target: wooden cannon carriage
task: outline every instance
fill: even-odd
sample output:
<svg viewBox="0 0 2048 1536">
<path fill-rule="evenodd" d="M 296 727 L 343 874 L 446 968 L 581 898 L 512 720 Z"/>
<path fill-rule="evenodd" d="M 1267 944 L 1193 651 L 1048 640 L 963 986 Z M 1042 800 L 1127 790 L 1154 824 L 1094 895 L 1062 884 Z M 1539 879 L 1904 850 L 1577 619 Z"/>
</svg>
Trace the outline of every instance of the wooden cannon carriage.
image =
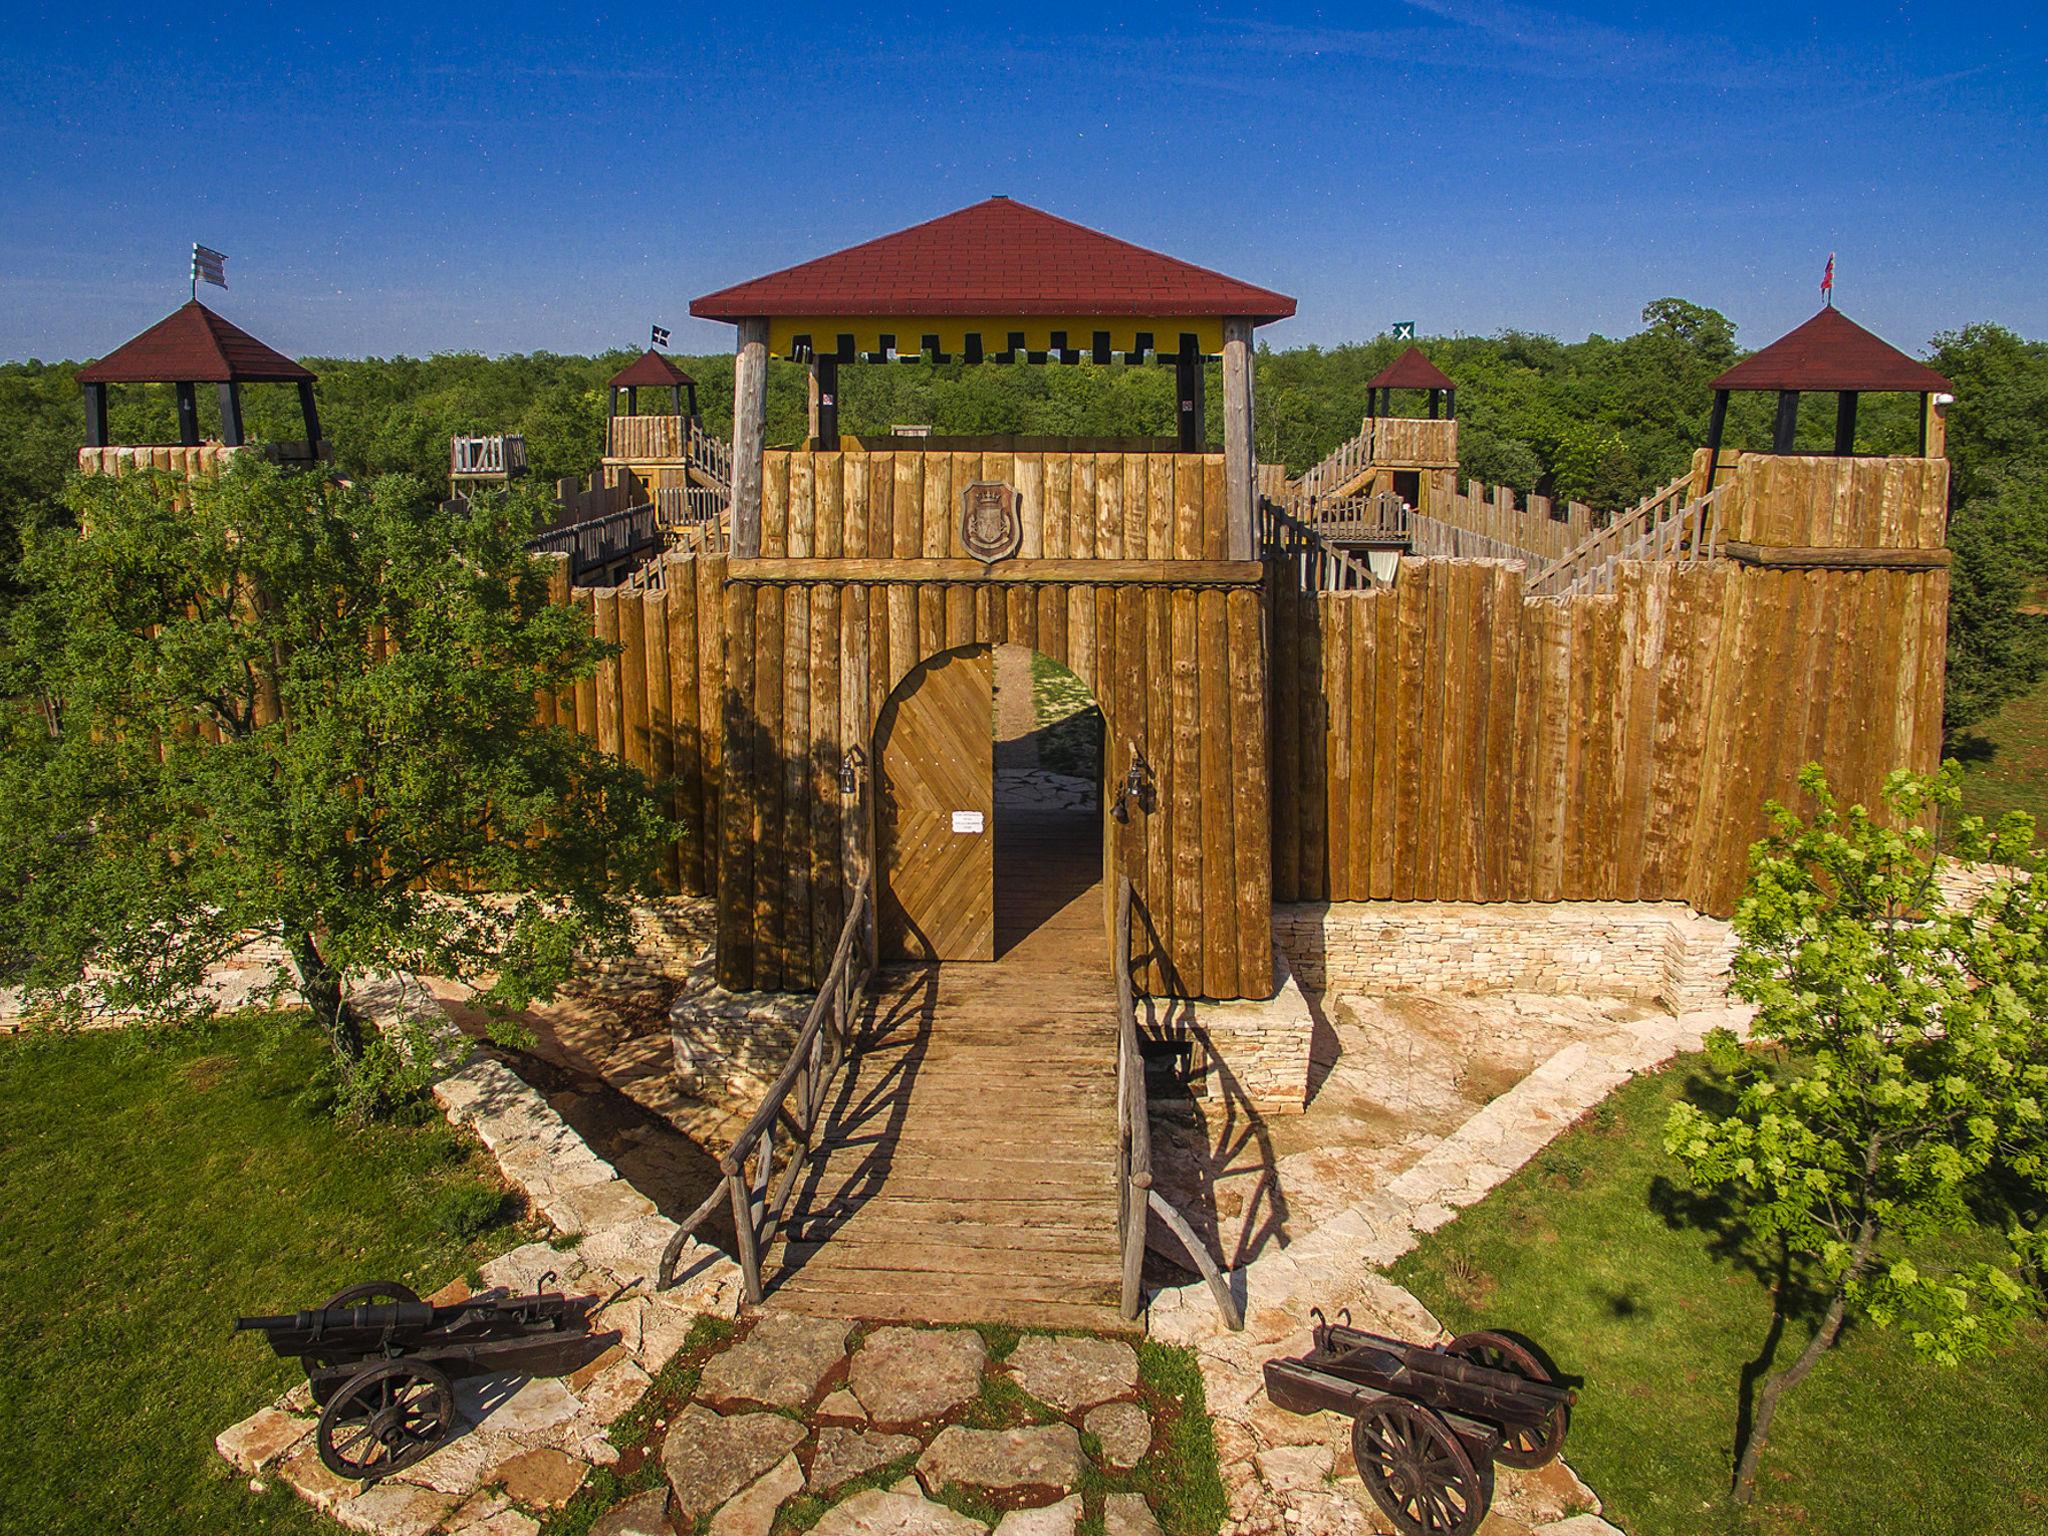
<svg viewBox="0 0 2048 1536">
<path fill-rule="evenodd" d="M 456 1425 L 452 1377 L 511 1367 L 517 1355 L 585 1336 L 596 1297 L 572 1297 L 538 1288 L 532 1295 L 514 1296 L 499 1288 L 447 1306 L 427 1303 L 396 1282 L 372 1282 L 342 1290 L 318 1308 L 290 1314 L 237 1318 L 234 1330 L 262 1332 L 278 1356 L 300 1360 L 321 1413 L 315 1439 L 321 1460 L 336 1476 L 375 1480 L 420 1461 L 453 1437 Z"/>
<path fill-rule="evenodd" d="M 1495 1460 L 1520 1469 L 1541 1466 L 1561 1453 L 1575 1391 L 1556 1384 L 1550 1371 L 1525 1344 L 1503 1333 L 1481 1331 L 1458 1335 L 1446 1345 L 1423 1346 L 1328 1322 L 1318 1313 L 1310 1353 L 1267 1361 L 1263 1373 L 1269 1400 L 1285 1410 L 1305 1414 L 1327 1409 L 1353 1415 L 1352 1444 L 1359 1475 L 1377 1505 L 1406 1536 L 1472 1536 L 1486 1516 L 1491 1501 Z"/>
</svg>

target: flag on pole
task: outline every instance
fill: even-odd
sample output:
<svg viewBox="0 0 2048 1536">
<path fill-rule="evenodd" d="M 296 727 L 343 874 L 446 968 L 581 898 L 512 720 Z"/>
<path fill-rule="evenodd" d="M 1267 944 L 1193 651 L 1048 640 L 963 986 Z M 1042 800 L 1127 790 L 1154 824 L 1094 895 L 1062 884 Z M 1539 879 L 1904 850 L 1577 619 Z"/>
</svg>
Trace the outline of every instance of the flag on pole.
<svg viewBox="0 0 2048 1536">
<path fill-rule="evenodd" d="M 669 345 L 670 334 L 668 330 L 658 325 L 653 325 L 651 329 L 652 345 L 658 348 L 665 348 Z"/>
<path fill-rule="evenodd" d="M 1834 277 L 1835 255 L 1831 252 L 1827 260 L 1822 281 L 1820 286 L 1822 295 L 1828 304 L 1832 304 L 1832 291 L 1834 284 Z"/>
<path fill-rule="evenodd" d="M 195 298 L 197 284 L 202 281 L 225 289 L 228 285 L 225 274 L 225 263 L 227 259 L 224 254 L 194 242 L 192 249 L 191 274 Z"/>
</svg>

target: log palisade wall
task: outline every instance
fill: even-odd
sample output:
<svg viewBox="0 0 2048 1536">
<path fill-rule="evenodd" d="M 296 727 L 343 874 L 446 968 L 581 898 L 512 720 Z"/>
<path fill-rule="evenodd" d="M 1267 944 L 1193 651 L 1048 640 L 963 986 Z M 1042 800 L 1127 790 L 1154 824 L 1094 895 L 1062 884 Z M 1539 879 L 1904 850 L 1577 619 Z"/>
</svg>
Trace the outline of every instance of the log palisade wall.
<svg viewBox="0 0 2048 1536">
<path fill-rule="evenodd" d="M 1819 760 L 1840 792 L 1869 804 L 1892 767 L 1932 768 L 1938 761 L 1947 582 L 1945 569 L 1761 569 L 1734 563 L 1625 562 L 1612 595 L 1525 600 L 1520 567 L 1489 562 L 1405 561 L 1392 590 L 1307 596 L 1274 587 L 1274 888 L 1276 901 L 1381 899 L 1438 901 L 1682 900 L 1717 916 L 1732 911 L 1768 798 L 1795 799 L 1798 767 Z"/>
<path fill-rule="evenodd" d="M 1017 489 L 1022 529 L 1021 559 L 1226 559 L 1228 552 L 1223 455 L 1113 452 L 919 451 L 870 452 L 778 450 L 765 453 L 761 557 L 925 559 L 960 558 L 961 493 L 975 481 L 999 481 Z"/>
<path fill-rule="evenodd" d="M 847 748 L 859 743 L 873 765 L 873 724 L 892 691 L 916 665 L 935 654 L 970 646 L 1025 644 L 1070 668 L 1087 684 L 1104 713 L 1106 776 L 1120 780 L 1135 747 L 1151 771 L 1146 802 L 1124 822 L 1104 817 L 1106 864 L 1132 876 L 1139 929 L 1138 983 L 1157 992 L 1224 998 L 1267 995 L 1271 986 L 1264 624 L 1257 581 L 1189 585 L 1064 582 L 821 581 L 774 578 L 764 560 L 728 582 L 724 622 L 729 635 L 721 828 L 719 971 L 730 988 L 802 989 L 824 974 L 842 918 L 848 871 L 860 855 L 847 818 L 866 816 L 864 801 L 841 798 L 835 776 Z"/>
</svg>

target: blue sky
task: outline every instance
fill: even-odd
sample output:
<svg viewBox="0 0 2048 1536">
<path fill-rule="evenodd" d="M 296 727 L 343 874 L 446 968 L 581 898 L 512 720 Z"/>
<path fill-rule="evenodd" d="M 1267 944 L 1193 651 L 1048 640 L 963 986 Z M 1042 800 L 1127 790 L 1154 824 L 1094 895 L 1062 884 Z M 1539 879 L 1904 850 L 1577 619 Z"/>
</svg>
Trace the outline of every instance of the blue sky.
<svg viewBox="0 0 2048 1536">
<path fill-rule="evenodd" d="M 1840 307 L 1911 350 L 1937 330 L 1984 318 L 2048 336 L 2048 9 L 1957 4 L 1557 5 L 1422 0 L 1321 10 L 1030 6 L 486 6 L 28 5 L 0 33 L 0 357 L 97 355 L 183 299 L 191 241 L 228 251 L 232 289 L 216 307 L 288 352 L 347 355 L 636 346 L 659 320 L 685 351 L 729 346 L 731 330 L 687 320 L 691 296 L 1000 193 L 1298 296 L 1299 317 L 1261 333 L 1275 345 L 1363 339 L 1404 318 L 1426 333 L 1628 333 L 1645 301 L 1671 293 L 1724 309 L 1757 346 L 1812 312 L 1824 257 L 1837 251 Z"/>
</svg>

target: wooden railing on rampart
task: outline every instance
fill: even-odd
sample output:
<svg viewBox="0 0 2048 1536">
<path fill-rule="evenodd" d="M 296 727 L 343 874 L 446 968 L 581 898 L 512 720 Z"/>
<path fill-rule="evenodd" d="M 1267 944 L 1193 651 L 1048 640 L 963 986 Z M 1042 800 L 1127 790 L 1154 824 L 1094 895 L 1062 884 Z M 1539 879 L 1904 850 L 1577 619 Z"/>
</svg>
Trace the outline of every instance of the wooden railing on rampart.
<svg viewBox="0 0 2048 1536">
<path fill-rule="evenodd" d="M 1726 485 L 1702 497 L 1693 497 L 1690 473 L 1667 484 L 1545 568 L 1527 585 L 1528 596 L 1550 597 L 1613 592 L 1616 562 L 1628 560 L 1676 561 L 1682 565 L 1715 558 L 1721 536 L 1716 526 L 1715 508 Z"/>
<path fill-rule="evenodd" d="M 1117 1116 L 1118 1133 L 1117 1162 L 1118 1226 L 1122 1263 L 1120 1307 L 1125 1320 L 1136 1320 L 1143 1306 L 1142 1273 L 1150 1216 L 1158 1215 L 1209 1285 L 1228 1328 L 1242 1330 L 1244 1317 L 1221 1269 L 1178 1210 L 1153 1186 L 1149 1126 L 1149 1109 L 1142 1054 L 1136 1024 L 1135 993 L 1131 973 L 1132 910 L 1133 888 L 1129 875 L 1118 875 L 1113 964 L 1118 1006 Z"/>
<path fill-rule="evenodd" d="M 525 474 L 528 468 L 527 453 L 523 435 L 514 434 L 472 435 L 453 435 L 450 440 L 450 478 L 479 477 L 512 477 Z"/>
<path fill-rule="evenodd" d="M 758 1305 L 763 1298 L 762 1261 L 772 1248 L 797 1185 L 821 1139 L 838 1074 L 857 1049 L 853 1028 L 876 964 L 872 904 L 872 875 L 864 873 L 854 890 L 829 969 L 787 1059 L 752 1118 L 719 1161 L 720 1183 L 669 1238 L 657 1276 L 657 1290 L 673 1286 L 677 1264 L 687 1240 L 724 1200 L 735 1222 L 737 1257 L 748 1303 Z M 778 1133 L 784 1141 L 778 1167 Z"/>
<path fill-rule="evenodd" d="M 1258 517 L 1258 545 L 1262 559 L 1279 564 L 1290 573 L 1300 592 L 1371 590 L 1381 585 L 1368 567 L 1336 546 L 1274 502 L 1261 498 Z"/>
</svg>

